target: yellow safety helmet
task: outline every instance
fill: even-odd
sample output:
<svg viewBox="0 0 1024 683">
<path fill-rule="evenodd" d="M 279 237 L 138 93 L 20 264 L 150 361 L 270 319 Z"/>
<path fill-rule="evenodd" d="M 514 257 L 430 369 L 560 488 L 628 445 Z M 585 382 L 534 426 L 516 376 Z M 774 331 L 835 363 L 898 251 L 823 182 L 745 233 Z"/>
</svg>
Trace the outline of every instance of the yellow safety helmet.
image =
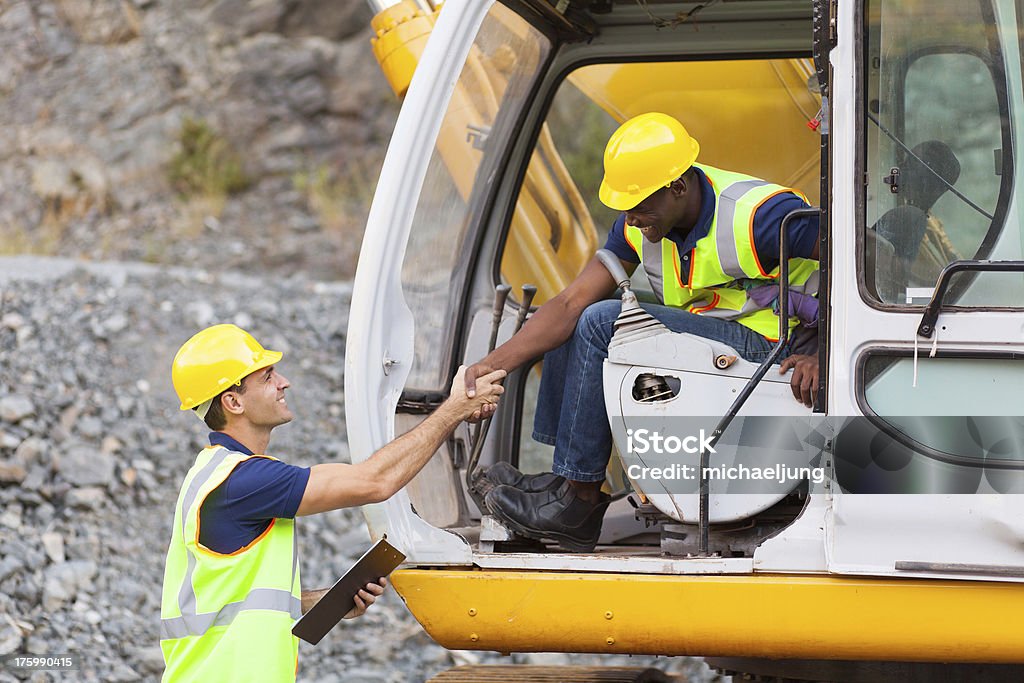
<svg viewBox="0 0 1024 683">
<path fill-rule="evenodd" d="M 180 410 L 191 410 L 215 397 L 253 372 L 277 363 L 284 356 L 280 352 L 267 350 L 247 332 L 232 324 L 218 324 L 200 331 L 182 345 L 175 357 L 172 366 L 172 381 L 181 403 Z"/>
<path fill-rule="evenodd" d="M 660 113 L 647 113 L 629 119 L 614 132 L 608 142 L 604 156 L 605 173 L 599 191 L 600 200 L 612 209 L 624 211 L 632 208 L 661 188 L 669 185 L 686 171 L 696 160 L 700 149 L 697 141 L 690 136 L 682 124 L 671 116 Z"/>
</svg>

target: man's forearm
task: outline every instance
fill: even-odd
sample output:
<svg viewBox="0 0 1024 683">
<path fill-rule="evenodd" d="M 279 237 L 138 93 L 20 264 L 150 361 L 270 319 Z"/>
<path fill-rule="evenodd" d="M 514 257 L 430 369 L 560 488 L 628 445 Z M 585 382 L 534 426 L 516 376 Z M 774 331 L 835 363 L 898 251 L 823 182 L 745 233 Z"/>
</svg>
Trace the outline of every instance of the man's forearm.
<svg viewBox="0 0 1024 683">
<path fill-rule="evenodd" d="M 475 365 L 481 367 L 511 371 L 566 342 L 572 334 L 584 310 L 590 305 L 611 295 L 616 290 L 616 283 L 600 260 L 595 255 L 568 287 L 539 308 L 530 318 L 519 332 Z M 467 372 L 467 390 L 471 389 L 470 383 L 476 378 L 473 372 Z M 626 272 L 631 274 L 636 265 L 622 262 Z"/>
<path fill-rule="evenodd" d="M 510 372 L 527 362 L 559 346 L 569 339 L 579 318 L 580 311 L 573 311 L 556 298 L 542 306 L 524 325 L 522 329 L 510 340 L 496 349 L 478 362 L 493 369 L 503 369 Z"/>
<path fill-rule="evenodd" d="M 399 490 L 423 467 L 460 422 L 475 414 L 491 414 L 504 388 L 498 383 L 505 375 L 504 371 L 490 372 L 477 379 L 473 397 L 463 387 L 464 369 L 460 369 L 449 398 L 419 425 L 378 450 L 363 461 L 352 464 L 338 463 L 325 463 L 312 466 L 305 490 L 296 514 L 302 516 L 341 508 L 382 502 Z"/>
<path fill-rule="evenodd" d="M 407 484 L 435 453 L 463 419 L 452 399 L 448 399 L 422 422 L 414 428 L 383 447 L 371 456 L 367 462 L 373 465 L 380 480 L 388 483 L 389 497 Z"/>
</svg>

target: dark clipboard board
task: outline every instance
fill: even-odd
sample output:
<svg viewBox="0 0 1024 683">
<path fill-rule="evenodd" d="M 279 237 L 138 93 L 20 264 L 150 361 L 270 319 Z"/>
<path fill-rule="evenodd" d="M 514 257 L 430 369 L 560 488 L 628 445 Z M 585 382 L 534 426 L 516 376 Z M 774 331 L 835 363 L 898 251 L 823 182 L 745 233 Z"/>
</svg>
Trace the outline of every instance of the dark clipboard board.
<svg viewBox="0 0 1024 683">
<path fill-rule="evenodd" d="M 354 597 L 366 584 L 387 576 L 405 560 L 405 555 L 382 538 L 361 556 L 349 571 L 344 574 L 314 606 L 293 625 L 292 634 L 315 646 L 355 605 Z"/>
</svg>

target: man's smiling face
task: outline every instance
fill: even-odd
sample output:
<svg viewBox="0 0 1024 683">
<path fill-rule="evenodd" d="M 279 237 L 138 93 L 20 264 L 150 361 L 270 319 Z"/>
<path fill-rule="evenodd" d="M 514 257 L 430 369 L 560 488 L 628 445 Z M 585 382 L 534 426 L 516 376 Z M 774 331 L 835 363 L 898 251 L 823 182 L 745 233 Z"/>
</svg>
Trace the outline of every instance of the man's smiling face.
<svg viewBox="0 0 1024 683">
<path fill-rule="evenodd" d="M 686 205 L 686 185 L 680 180 L 676 180 L 671 186 L 661 188 L 632 208 L 625 212 L 625 221 L 627 225 L 641 229 L 645 238 L 655 244 L 665 238 L 672 229 L 678 226 L 684 217 Z"/>
<path fill-rule="evenodd" d="M 277 372 L 276 366 L 270 366 L 250 374 L 244 379 L 245 387 L 244 393 L 237 394 L 244 409 L 245 414 L 254 425 L 273 428 L 291 421 L 294 416 L 286 402 L 285 390 L 291 386 L 286 377 Z"/>
</svg>

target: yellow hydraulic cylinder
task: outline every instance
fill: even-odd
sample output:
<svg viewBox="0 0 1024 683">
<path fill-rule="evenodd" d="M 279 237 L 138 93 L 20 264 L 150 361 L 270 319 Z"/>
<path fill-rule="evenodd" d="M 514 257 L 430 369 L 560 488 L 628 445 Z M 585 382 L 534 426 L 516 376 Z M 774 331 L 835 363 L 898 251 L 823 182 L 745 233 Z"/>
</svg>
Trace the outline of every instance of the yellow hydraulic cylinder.
<svg viewBox="0 0 1024 683">
<path fill-rule="evenodd" d="M 411 0 L 405 0 L 380 12 L 372 19 L 371 25 L 376 35 L 371 41 L 372 48 L 386 78 L 398 97 L 403 97 L 408 89 L 414 72 L 424 50 L 440 9 L 430 12 L 421 8 Z"/>
</svg>

